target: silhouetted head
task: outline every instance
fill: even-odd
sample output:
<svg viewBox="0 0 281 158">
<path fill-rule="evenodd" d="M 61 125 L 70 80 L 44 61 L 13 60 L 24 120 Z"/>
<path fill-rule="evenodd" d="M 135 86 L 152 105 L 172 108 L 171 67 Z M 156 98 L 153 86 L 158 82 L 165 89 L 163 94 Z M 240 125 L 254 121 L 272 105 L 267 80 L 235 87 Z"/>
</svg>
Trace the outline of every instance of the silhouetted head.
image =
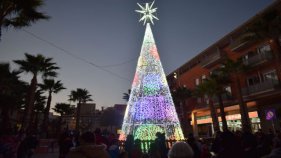
<svg viewBox="0 0 281 158">
<path fill-rule="evenodd" d="M 172 147 L 169 152 L 168 155 L 169 158 L 193 158 L 193 151 L 191 147 L 187 143 L 183 142 L 176 142 Z"/>
<path fill-rule="evenodd" d="M 119 158 L 128 158 L 128 153 L 125 151 L 124 151 L 119 154 Z"/>
<path fill-rule="evenodd" d="M 126 143 L 127 142 L 133 143 L 134 142 L 134 138 L 133 135 L 127 135 L 126 139 Z"/>
<path fill-rule="evenodd" d="M 142 146 L 141 145 L 141 140 L 140 139 L 136 139 L 134 142 L 134 145 L 138 147 Z"/>
<path fill-rule="evenodd" d="M 161 133 L 159 132 L 158 132 L 155 134 L 157 138 L 160 138 L 161 137 Z"/>
<path fill-rule="evenodd" d="M 118 139 L 113 139 L 112 142 L 112 144 L 118 144 Z"/>
<path fill-rule="evenodd" d="M 88 144 L 95 144 L 96 139 L 95 138 L 95 134 L 91 132 L 87 132 L 83 133 L 80 137 L 81 141 Z"/>
<path fill-rule="evenodd" d="M 241 141 L 242 147 L 247 148 L 252 148 L 256 147 L 257 143 L 256 137 L 251 133 L 243 133 Z"/>
<path fill-rule="evenodd" d="M 95 130 L 95 134 L 101 134 L 101 129 L 100 128 L 96 128 Z"/>
</svg>

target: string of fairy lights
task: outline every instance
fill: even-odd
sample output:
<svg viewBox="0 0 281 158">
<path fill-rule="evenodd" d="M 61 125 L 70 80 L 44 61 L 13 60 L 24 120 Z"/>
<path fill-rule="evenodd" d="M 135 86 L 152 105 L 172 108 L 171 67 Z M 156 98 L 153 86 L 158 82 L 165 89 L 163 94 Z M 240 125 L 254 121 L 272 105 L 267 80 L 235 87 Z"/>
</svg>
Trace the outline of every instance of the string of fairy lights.
<svg viewBox="0 0 281 158">
<path fill-rule="evenodd" d="M 184 138 L 179 121 L 175 108 L 161 63 L 160 59 L 150 26 L 150 22 L 146 24 L 146 29 L 140 55 L 138 62 L 134 79 L 132 85 L 131 92 L 124 118 L 120 140 L 125 140 L 129 134 L 134 136 L 134 139 L 147 140 L 152 140 L 156 138 L 156 132 L 165 133 L 166 139 L 171 139 L 180 140 Z"/>
</svg>

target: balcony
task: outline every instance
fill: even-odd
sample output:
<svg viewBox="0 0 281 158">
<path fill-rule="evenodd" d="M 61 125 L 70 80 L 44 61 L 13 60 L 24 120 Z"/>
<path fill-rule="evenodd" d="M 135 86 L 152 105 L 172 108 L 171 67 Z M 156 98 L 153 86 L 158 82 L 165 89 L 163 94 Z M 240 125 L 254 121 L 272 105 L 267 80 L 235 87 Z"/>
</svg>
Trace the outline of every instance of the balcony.
<svg viewBox="0 0 281 158">
<path fill-rule="evenodd" d="M 205 68 L 209 66 L 213 63 L 219 60 L 220 58 L 221 60 L 221 57 L 220 52 L 216 52 L 218 53 L 213 54 L 209 56 L 208 56 L 200 62 L 201 66 Z"/>
<path fill-rule="evenodd" d="M 279 84 L 278 80 L 268 80 L 263 82 L 262 82 L 258 84 L 253 85 L 246 88 L 243 88 L 242 90 L 242 94 L 245 96 L 261 93 L 271 91 L 276 89 L 279 85 Z"/>
<path fill-rule="evenodd" d="M 266 51 L 268 52 L 264 52 L 261 54 L 256 54 L 252 56 L 249 56 L 248 59 L 246 59 L 242 62 L 246 65 L 252 66 L 257 65 L 264 62 L 269 61 L 273 58 L 272 52 L 270 51 Z"/>
</svg>

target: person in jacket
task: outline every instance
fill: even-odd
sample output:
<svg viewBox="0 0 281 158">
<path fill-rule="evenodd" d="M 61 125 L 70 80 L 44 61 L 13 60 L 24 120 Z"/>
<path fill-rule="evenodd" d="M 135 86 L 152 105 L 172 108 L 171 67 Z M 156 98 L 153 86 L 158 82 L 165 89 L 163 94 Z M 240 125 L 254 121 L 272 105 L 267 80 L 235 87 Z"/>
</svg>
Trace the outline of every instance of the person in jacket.
<svg viewBox="0 0 281 158">
<path fill-rule="evenodd" d="M 281 134 L 279 133 L 273 140 L 273 148 L 269 155 L 264 158 L 280 158 L 281 156 Z"/>
<path fill-rule="evenodd" d="M 112 142 L 113 143 L 109 146 L 108 151 L 111 158 L 118 158 L 119 156 L 120 150 L 119 149 L 118 140 L 116 139 L 112 139 L 111 143 Z"/>
<path fill-rule="evenodd" d="M 143 155 L 141 147 L 141 141 L 138 139 L 136 139 L 133 146 L 131 153 L 130 158 L 142 158 Z"/>
<path fill-rule="evenodd" d="M 36 135 L 32 134 L 28 134 L 24 139 L 19 145 L 17 152 L 17 158 L 31 158 L 34 152 L 34 151 L 38 144 L 38 140 Z"/>
<path fill-rule="evenodd" d="M 95 140 L 96 142 L 94 133 L 90 132 L 86 132 L 82 134 L 80 138 L 80 146 L 77 147 L 70 150 L 69 154 L 65 157 L 68 158 L 110 158 L 109 155 L 106 150 L 106 146 L 102 145 L 96 145 Z"/>
</svg>

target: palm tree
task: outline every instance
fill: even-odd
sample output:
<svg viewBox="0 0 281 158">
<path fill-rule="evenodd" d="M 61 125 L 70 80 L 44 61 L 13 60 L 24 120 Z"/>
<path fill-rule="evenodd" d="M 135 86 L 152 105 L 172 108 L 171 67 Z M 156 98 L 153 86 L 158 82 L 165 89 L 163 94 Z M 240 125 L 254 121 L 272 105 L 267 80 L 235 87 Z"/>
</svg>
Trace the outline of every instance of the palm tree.
<svg viewBox="0 0 281 158">
<path fill-rule="evenodd" d="M 19 76 L 17 76 L 21 73 L 18 71 L 10 71 L 10 65 L 7 63 L 0 63 L 0 101 L 1 117 L 1 121 L 2 119 L 0 130 L 3 132 L 10 132 L 11 128 L 10 116 L 10 112 L 16 109 L 21 109 L 21 108 L 24 103 L 24 99 L 26 94 L 27 84 L 19 79 Z"/>
<path fill-rule="evenodd" d="M 215 73 L 212 73 L 208 79 L 204 82 L 211 82 L 209 84 L 209 88 L 213 89 L 214 95 L 215 96 L 218 98 L 218 102 L 220 110 L 220 114 L 222 122 L 223 131 L 227 131 L 228 129 L 228 128 L 225 111 L 224 112 L 224 107 L 223 103 L 222 96 L 226 91 L 225 90 L 225 86 L 229 84 L 230 82 L 230 80 L 228 76 L 223 73 L 219 68 Z M 205 83 L 207 84 L 209 83 Z"/>
<path fill-rule="evenodd" d="M 185 87 L 179 87 L 174 91 L 172 92 L 172 96 L 175 104 L 178 105 L 179 105 L 181 114 L 180 116 L 181 116 L 182 127 L 185 135 L 189 134 L 190 133 L 185 133 L 189 130 L 191 130 L 190 120 L 189 122 L 185 115 L 186 109 L 186 100 L 192 96 L 192 91 Z"/>
<path fill-rule="evenodd" d="M 48 98 L 46 107 L 44 111 L 44 117 L 42 125 L 42 130 L 43 132 L 47 132 L 48 123 L 49 119 L 49 114 L 51 103 L 52 97 L 52 93 L 57 93 L 64 89 L 63 85 L 60 80 L 58 81 L 53 80 L 55 79 L 44 79 L 43 82 L 43 84 L 39 84 L 39 87 L 43 90 L 48 92 Z"/>
<path fill-rule="evenodd" d="M 73 113 L 74 109 L 75 108 L 71 105 L 66 103 L 56 103 L 55 107 L 53 108 L 52 108 L 55 112 L 60 114 L 60 116 L 69 115 Z"/>
<path fill-rule="evenodd" d="M 33 125 L 34 129 L 38 130 L 39 118 L 39 114 L 44 112 L 45 108 L 46 101 L 46 97 L 41 95 L 43 94 L 43 91 L 41 90 L 36 90 L 35 96 L 34 111 L 34 115 L 35 115 L 33 119 L 31 120 L 35 120 L 34 121 Z"/>
<path fill-rule="evenodd" d="M 41 19 L 48 19 L 49 17 L 43 13 L 38 11 L 37 9 L 43 5 L 43 1 L 41 0 L 23 0 L 25 1 L 19 0 L 1 0 L 0 3 L 0 39 L 1 37 L 1 29 L 7 27 L 21 28 L 22 27 L 29 26 L 30 24 L 35 22 Z"/>
<path fill-rule="evenodd" d="M 53 108 L 52 108 L 55 112 L 60 114 L 59 125 L 60 128 L 62 124 L 62 116 L 66 115 L 70 115 L 73 114 L 74 110 L 74 106 L 71 105 L 66 103 L 56 103 L 55 107 Z M 60 130 L 59 128 L 58 133 Z"/>
<path fill-rule="evenodd" d="M 86 103 L 88 101 L 94 101 L 91 98 L 91 96 L 93 95 L 89 94 L 88 90 L 79 88 L 77 88 L 76 91 L 72 90 L 70 95 L 68 96 L 70 97 L 69 100 L 71 101 L 78 102 L 77 106 L 76 117 L 76 129 L 78 132 L 80 125 L 80 115 L 81 107 L 81 103 Z"/>
<path fill-rule="evenodd" d="M 251 131 L 251 126 L 249 117 L 248 113 L 248 109 L 244 101 L 242 93 L 240 80 L 239 75 L 247 69 L 241 60 L 234 61 L 230 59 L 227 59 L 223 65 L 223 66 L 221 69 L 221 70 L 224 74 L 229 76 L 233 76 L 236 84 L 237 84 L 237 92 L 239 103 L 241 117 L 242 123 L 242 127 L 244 131 Z"/>
<path fill-rule="evenodd" d="M 60 68 L 56 66 L 56 63 L 54 63 L 52 58 L 47 58 L 42 55 L 39 54 L 35 56 L 25 53 L 25 58 L 27 59 L 21 60 L 14 60 L 15 63 L 20 66 L 20 70 L 27 73 L 31 73 L 33 75 L 28 92 L 26 103 L 25 118 L 24 116 L 22 128 L 25 130 L 28 129 L 31 121 L 31 116 L 33 111 L 34 105 L 34 98 L 37 86 L 37 75 L 42 74 L 42 77 L 46 78 L 47 77 L 54 77 L 58 74 L 54 71 Z"/>
<path fill-rule="evenodd" d="M 213 88 L 216 86 L 216 82 L 213 80 L 205 80 L 205 81 L 196 87 L 193 93 L 194 95 L 198 97 L 202 97 L 203 96 L 208 98 L 208 103 L 211 115 L 213 125 L 214 129 L 215 132 L 220 131 L 218 118 L 216 109 L 213 102 L 213 97 L 216 93 L 216 90 Z"/>
<path fill-rule="evenodd" d="M 124 99 L 127 103 L 129 101 L 130 93 L 131 93 L 131 89 L 128 89 L 128 93 L 123 93 L 123 95 L 122 99 Z"/>
</svg>

